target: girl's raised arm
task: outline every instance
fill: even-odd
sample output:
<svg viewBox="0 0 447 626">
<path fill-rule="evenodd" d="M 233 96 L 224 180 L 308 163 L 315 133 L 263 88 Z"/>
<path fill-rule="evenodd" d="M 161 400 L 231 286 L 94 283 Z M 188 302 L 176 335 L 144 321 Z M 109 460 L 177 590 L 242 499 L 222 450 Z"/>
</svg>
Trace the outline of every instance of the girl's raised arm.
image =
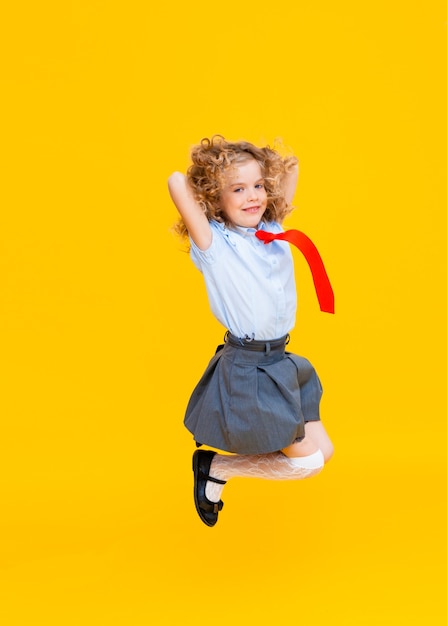
<svg viewBox="0 0 447 626">
<path fill-rule="evenodd" d="M 185 175 L 180 172 L 175 172 L 168 178 L 168 186 L 169 192 L 174 203 L 181 216 L 190 236 L 194 242 L 201 250 L 205 250 L 211 245 L 212 239 L 212 232 L 207 218 L 201 207 L 195 199 L 192 191 Z"/>
</svg>

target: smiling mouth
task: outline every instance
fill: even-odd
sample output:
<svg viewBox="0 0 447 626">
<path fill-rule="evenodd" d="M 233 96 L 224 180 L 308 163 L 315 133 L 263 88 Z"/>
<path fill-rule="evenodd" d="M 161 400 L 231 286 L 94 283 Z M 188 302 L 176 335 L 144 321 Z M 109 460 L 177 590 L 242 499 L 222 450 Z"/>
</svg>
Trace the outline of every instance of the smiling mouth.
<svg viewBox="0 0 447 626">
<path fill-rule="evenodd" d="M 249 207 L 243 210 L 246 212 L 251 213 L 256 213 L 259 209 L 261 207 L 257 206 L 253 206 L 255 207 Z"/>
</svg>

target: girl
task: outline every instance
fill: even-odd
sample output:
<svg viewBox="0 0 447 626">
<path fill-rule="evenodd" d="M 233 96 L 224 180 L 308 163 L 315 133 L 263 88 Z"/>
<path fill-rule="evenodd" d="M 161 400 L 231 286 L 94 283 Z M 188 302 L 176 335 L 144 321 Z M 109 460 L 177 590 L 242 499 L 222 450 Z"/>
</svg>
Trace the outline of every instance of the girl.
<svg viewBox="0 0 447 626">
<path fill-rule="evenodd" d="M 227 330 L 225 344 L 219 347 L 191 396 L 185 415 L 185 425 L 193 434 L 199 448 L 202 444 L 234 454 L 221 454 L 208 450 L 195 450 L 193 461 L 195 506 L 202 521 L 209 526 L 215 526 L 223 503 L 220 498 L 225 481 L 238 475 L 272 479 L 302 479 L 318 473 L 333 454 L 333 446 L 319 418 L 319 406 L 322 390 L 317 374 L 308 360 L 284 350 L 295 322 L 296 296 L 292 254 L 286 241 L 274 241 L 265 246 L 258 231 L 283 232 L 282 221 L 290 213 L 298 175 L 298 160 L 291 156 L 284 158 L 275 150 L 268 147 L 259 148 L 247 142 L 229 142 L 220 136 L 203 139 L 191 152 L 192 164 L 185 175 L 175 171 L 167 181 L 171 197 L 181 216 L 175 228 L 179 234 L 189 238 L 191 258 L 204 277 L 212 312 Z"/>
</svg>

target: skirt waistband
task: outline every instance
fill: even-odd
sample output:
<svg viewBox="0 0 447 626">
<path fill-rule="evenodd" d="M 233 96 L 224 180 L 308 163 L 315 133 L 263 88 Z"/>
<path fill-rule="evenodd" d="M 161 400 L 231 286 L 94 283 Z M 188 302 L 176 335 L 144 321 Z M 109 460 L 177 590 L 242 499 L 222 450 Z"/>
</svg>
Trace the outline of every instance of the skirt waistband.
<svg viewBox="0 0 447 626">
<path fill-rule="evenodd" d="M 280 338 L 266 341 L 242 338 L 238 338 L 228 331 L 225 335 L 225 342 L 230 344 L 231 346 L 251 351 L 262 352 L 268 354 L 273 350 L 283 350 L 290 340 L 290 335 L 288 334 Z"/>
</svg>

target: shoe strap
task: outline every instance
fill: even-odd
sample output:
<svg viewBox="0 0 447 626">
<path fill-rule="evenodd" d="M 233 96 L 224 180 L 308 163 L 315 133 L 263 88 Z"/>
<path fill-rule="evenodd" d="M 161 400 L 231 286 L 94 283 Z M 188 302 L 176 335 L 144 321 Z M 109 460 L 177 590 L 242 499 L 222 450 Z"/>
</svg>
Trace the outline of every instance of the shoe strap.
<svg viewBox="0 0 447 626">
<path fill-rule="evenodd" d="M 208 475 L 203 472 L 204 471 L 199 470 L 199 473 L 201 478 L 218 484 L 225 485 L 227 481 L 221 480 Z"/>
</svg>

